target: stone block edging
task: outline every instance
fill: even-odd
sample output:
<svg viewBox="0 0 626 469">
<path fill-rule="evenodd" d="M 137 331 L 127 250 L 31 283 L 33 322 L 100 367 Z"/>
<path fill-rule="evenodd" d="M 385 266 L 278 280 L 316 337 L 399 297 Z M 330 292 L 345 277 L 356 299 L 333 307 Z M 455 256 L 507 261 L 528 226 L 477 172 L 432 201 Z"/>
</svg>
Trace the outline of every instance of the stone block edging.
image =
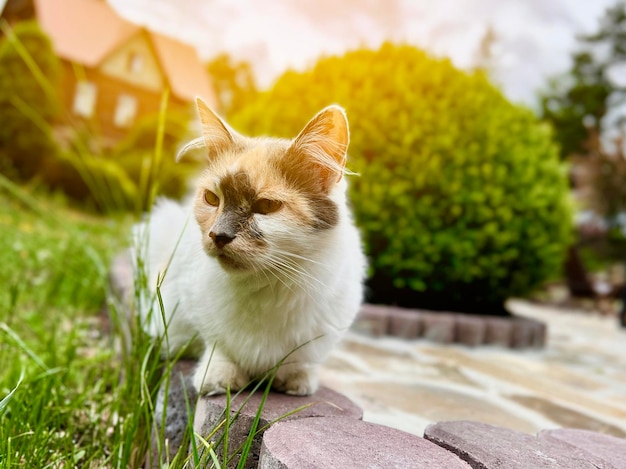
<svg viewBox="0 0 626 469">
<path fill-rule="evenodd" d="M 285 422 L 280 422 L 270 428 L 264 435 L 258 469 L 333 468 L 414 468 L 470 469 L 469 465 L 461 460 L 455 455 L 424 439 L 390 427 L 338 417 L 321 417 L 317 418 L 306 418 Z"/>
<path fill-rule="evenodd" d="M 472 421 L 450 421 L 429 425 L 423 434 L 426 439 L 456 454 L 473 468 L 488 469 L 502 468 L 513 469 L 626 469 L 626 440 L 589 431 L 566 429 L 543 431 L 536 436 L 515 431 L 510 429 Z"/>
<path fill-rule="evenodd" d="M 597 459 L 596 466 L 604 468 L 612 467 L 617 468 L 626 468 L 626 440 L 613 436 L 586 430 L 579 429 L 561 428 L 562 429 L 544 430 L 538 434 L 538 438 L 552 442 L 559 442 L 569 446 L 577 450 L 581 450 Z"/>
<path fill-rule="evenodd" d="M 345 396 L 323 386 L 313 396 L 299 397 L 271 392 L 266 400 L 259 424 L 259 429 L 292 411 L 305 406 L 302 410 L 274 423 L 255 439 L 245 468 L 288 469 L 340 467 L 345 468 L 395 467 L 399 468 L 458 469 L 566 469 L 626 469 L 626 440 L 592 431 L 572 429 L 543 430 L 537 436 L 474 421 L 454 421 L 431 424 L 426 428 L 423 438 L 386 426 L 362 421 L 362 409 Z M 174 455 L 175 444 L 186 424 L 187 417 L 180 404 L 182 391 L 193 371 L 192 361 L 182 361 L 176 364 L 171 377 L 164 435 Z M 247 437 L 263 394 L 257 391 L 244 406 L 245 393 L 231 399 L 231 413 L 240 409 L 240 415 L 230 427 L 229 449 L 236 449 Z M 204 437 L 222 420 L 227 402 L 225 395 L 198 398 L 195 410 L 194 430 Z M 157 455 L 153 450 L 151 461 L 154 467 L 158 467 Z M 235 467 L 238 461 L 234 460 L 228 467 Z M 219 433 L 210 438 L 215 441 L 219 438 Z M 214 449 L 219 453 L 221 444 Z"/>
<path fill-rule="evenodd" d="M 388 335 L 408 339 L 424 339 L 445 344 L 456 343 L 468 346 L 491 345 L 517 349 L 528 348 L 540 348 L 545 346 L 547 331 L 546 325 L 542 322 L 529 318 L 519 316 L 505 317 L 477 315 L 449 312 L 439 312 L 378 305 L 364 304 L 355 320 L 354 329 L 376 337 Z"/>
<path fill-rule="evenodd" d="M 261 414 L 257 429 L 261 429 L 280 418 L 282 422 L 311 418 L 322 418 L 333 417 L 343 419 L 347 421 L 361 421 L 363 414 L 362 409 L 345 396 L 323 386 L 314 395 L 301 397 L 274 392 L 269 393 Z M 238 416 L 230 426 L 229 431 L 229 448 L 234 449 L 239 448 L 246 440 L 255 419 L 263 394 L 260 390 L 251 395 L 247 392 L 242 393 L 232 399 L 230 403 L 231 416 L 238 412 Z M 223 419 L 227 403 L 226 395 L 200 397 L 198 401 L 195 414 L 194 431 L 201 435 L 209 434 Z M 257 468 L 264 433 L 259 433 L 254 439 L 249 458 L 244 467 L 248 468 Z M 222 432 L 218 432 L 212 439 L 217 440 L 222 437 Z M 215 448 L 217 454 L 221 456 L 221 446 Z M 238 463 L 235 459 L 233 467 Z M 296 413 L 289 414 L 300 408 Z"/>
</svg>

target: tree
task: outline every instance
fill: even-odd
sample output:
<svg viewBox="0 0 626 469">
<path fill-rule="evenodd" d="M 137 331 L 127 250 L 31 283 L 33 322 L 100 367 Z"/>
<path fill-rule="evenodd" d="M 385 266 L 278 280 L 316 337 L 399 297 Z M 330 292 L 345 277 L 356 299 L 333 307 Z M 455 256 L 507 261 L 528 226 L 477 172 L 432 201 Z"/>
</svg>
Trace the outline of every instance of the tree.
<svg viewBox="0 0 626 469">
<path fill-rule="evenodd" d="M 626 61 L 626 2 L 622 1 L 614 6 L 607 9 L 595 34 L 580 36 L 580 49 L 572 55 L 573 63 L 571 70 L 564 76 L 552 80 L 548 90 L 541 97 L 542 116 L 553 124 L 556 132 L 556 137 L 561 147 L 561 154 L 563 158 L 573 154 L 583 154 L 589 151 L 588 143 L 589 131 L 593 128 L 601 131 L 608 123 L 604 119 L 611 110 L 616 110 L 626 100 L 626 82 L 617 79 L 617 75 L 624 74 L 623 66 Z"/>
<path fill-rule="evenodd" d="M 27 180 L 33 177 L 40 168 L 45 158 L 57 152 L 50 125 L 60 110 L 58 98 L 55 92 L 60 75 L 60 62 L 54 54 L 49 40 L 34 20 L 15 24 L 13 31 L 5 27 L 6 36 L 0 39 L 0 122 L 0 170 L 18 179 Z"/>
<path fill-rule="evenodd" d="M 474 56 L 474 69 L 481 70 L 488 75 L 492 75 L 494 64 L 494 60 L 497 55 L 497 48 L 498 36 L 492 25 L 488 25 L 482 37 Z"/>
<path fill-rule="evenodd" d="M 227 117 L 235 113 L 243 108 L 247 102 L 252 100 L 258 92 L 255 82 L 251 66 L 249 63 L 244 61 L 236 62 L 226 53 L 222 53 L 211 60 L 207 65 L 207 69 L 212 78 L 218 101 L 221 114 Z"/>
<path fill-rule="evenodd" d="M 608 152 L 602 146 L 597 132 L 592 132 L 589 140 L 590 144 L 590 151 L 586 158 L 587 167 L 590 175 L 591 191 L 591 207 L 608 221 L 610 237 L 615 241 L 625 241 L 626 225 L 626 142 L 623 134 L 616 138 L 614 144 L 614 151 Z"/>
</svg>

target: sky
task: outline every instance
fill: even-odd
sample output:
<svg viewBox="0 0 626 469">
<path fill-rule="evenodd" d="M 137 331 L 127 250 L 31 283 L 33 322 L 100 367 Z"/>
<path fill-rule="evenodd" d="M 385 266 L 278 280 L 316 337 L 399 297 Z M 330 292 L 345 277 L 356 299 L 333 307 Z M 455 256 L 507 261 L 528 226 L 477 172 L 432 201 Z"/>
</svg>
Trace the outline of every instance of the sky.
<svg viewBox="0 0 626 469">
<path fill-rule="evenodd" d="M 302 70 L 312 66 L 320 56 L 340 54 L 361 46 L 377 47 L 386 40 L 409 43 L 424 49 L 437 57 L 449 57 L 458 68 L 470 68 L 475 65 L 480 44 L 489 29 L 493 31 L 494 39 L 492 51 L 491 76 L 511 100 L 535 107 L 537 100 L 537 91 L 545 87 L 547 78 L 566 71 L 570 64 L 570 53 L 576 48 L 576 34 L 593 32 L 606 7 L 615 4 L 615 0 L 256 0 L 107 0 L 124 17 L 195 46 L 201 58 L 206 59 L 225 51 L 235 58 L 251 62 L 260 87 L 267 87 L 286 69 Z"/>
</svg>

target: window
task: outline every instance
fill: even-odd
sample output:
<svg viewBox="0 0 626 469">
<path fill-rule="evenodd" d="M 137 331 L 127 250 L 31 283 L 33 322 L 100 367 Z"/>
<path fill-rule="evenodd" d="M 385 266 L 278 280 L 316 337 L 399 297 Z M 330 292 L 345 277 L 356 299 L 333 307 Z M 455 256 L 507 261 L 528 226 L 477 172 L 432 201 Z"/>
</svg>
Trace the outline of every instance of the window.
<svg viewBox="0 0 626 469">
<path fill-rule="evenodd" d="M 76 85 L 75 96 L 74 94 L 73 110 L 74 114 L 87 118 L 92 117 L 95 109 L 97 90 L 95 84 L 87 81 L 79 81 Z"/>
<path fill-rule="evenodd" d="M 120 94 L 117 101 L 117 105 L 115 110 L 114 123 L 117 127 L 129 127 L 133 124 L 137 111 L 137 100 L 135 97 L 125 94 Z"/>
<path fill-rule="evenodd" d="M 133 52 L 128 55 L 127 64 L 127 71 L 133 73 L 137 73 L 141 71 L 143 67 L 143 58 L 140 54 Z"/>
</svg>

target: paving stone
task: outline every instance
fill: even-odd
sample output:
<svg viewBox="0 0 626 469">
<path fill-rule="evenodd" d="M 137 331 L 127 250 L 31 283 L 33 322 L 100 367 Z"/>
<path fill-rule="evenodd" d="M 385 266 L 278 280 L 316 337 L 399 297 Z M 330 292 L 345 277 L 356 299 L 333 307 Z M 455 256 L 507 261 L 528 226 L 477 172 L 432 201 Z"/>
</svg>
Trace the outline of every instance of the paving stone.
<svg viewBox="0 0 626 469">
<path fill-rule="evenodd" d="M 389 328 L 388 332 L 393 336 L 409 339 L 414 339 L 420 336 L 422 331 L 422 324 L 420 311 L 397 308 L 389 308 Z"/>
<path fill-rule="evenodd" d="M 276 424 L 265 433 L 258 468 L 263 469 L 290 469 L 337 468 L 347 469 L 354 468 L 423 468 L 470 469 L 467 464 L 451 453 L 419 437 L 388 427 L 365 422 L 333 417 L 327 418 L 309 418 Z"/>
<path fill-rule="evenodd" d="M 363 304 L 354 325 L 355 329 L 366 333 L 374 337 L 379 337 L 387 334 L 389 329 L 389 308 L 382 306 L 367 304 Z"/>
<path fill-rule="evenodd" d="M 547 338 L 547 325 L 540 321 L 534 321 L 535 327 L 533 341 L 531 345 L 532 347 L 539 348 L 545 347 Z"/>
<path fill-rule="evenodd" d="M 394 415 L 414 415 L 427 422 L 436 422 L 453 418 L 461 420 L 475 420 L 479 418 L 486 423 L 511 428 L 530 433 L 536 433 L 545 427 L 536 424 L 533 420 L 512 412 L 504 406 L 498 405 L 488 398 L 482 396 L 477 398 L 474 392 L 476 388 L 467 389 L 467 385 L 450 387 L 445 383 L 438 384 L 426 383 L 395 383 L 361 380 L 350 389 L 346 387 L 342 389 L 350 395 L 358 395 L 365 402 L 376 402 L 378 411 L 383 410 Z M 406 431 L 414 431 L 402 426 Z"/>
<path fill-rule="evenodd" d="M 512 344 L 513 330 L 513 324 L 512 320 L 508 318 L 488 317 L 485 318 L 486 326 L 485 344 L 496 345 L 509 348 Z"/>
<path fill-rule="evenodd" d="M 475 346 L 483 344 L 486 336 L 486 322 L 483 317 L 470 315 L 457 315 L 456 320 L 455 341 L 462 344 L 470 346 Z"/>
<path fill-rule="evenodd" d="M 423 327 L 423 332 L 422 337 L 429 340 L 440 343 L 450 343 L 454 342 L 455 336 L 455 315 L 450 313 L 422 313 L 421 316 Z"/>
<path fill-rule="evenodd" d="M 310 417 L 341 417 L 350 420 L 360 420 L 363 414 L 362 409 L 346 397 L 326 387 L 321 387 L 314 395 L 302 397 L 273 392 L 269 394 L 261 415 L 258 427 L 259 429 L 303 406 L 309 406 L 284 419 L 292 420 Z M 251 395 L 247 393 L 242 393 L 231 400 L 231 416 L 239 412 L 237 419 L 229 426 L 229 448 L 234 451 L 241 446 L 247 437 L 261 403 L 262 393 L 258 392 Z M 223 421 L 227 400 L 225 395 L 202 397 L 198 402 L 196 410 L 194 427 L 195 431 L 204 436 L 209 435 L 218 424 Z M 261 446 L 262 432 L 255 436 L 251 451 L 251 456 L 246 463 L 246 468 L 252 468 L 257 467 L 258 459 Z M 212 440 L 218 442 L 222 435 L 221 431 L 213 436 Z M 222 448 L 221 444 L 216 447 L 216 453 L 221 454 Z M 239 459 L 235 458 L 229 468 L 237 465 Z"/>
<path fill-rule="evenodd" d="M 157 396 L 157 402 L 155 408 L 155 422 L 158 428 L 152 431 L 151 450 L 146 467 L 159 468 L 164 461 L 166 453 L 172 459 L 183 443 L 185 433 L 188 423 L 187 401 L 192 406 L 192 410 L 197 398 L 197 394 L 192 383 L 193 370 L 195 369 L 196 362 L 192 360 L 180 360 L 171 368 L 169 386 L 167 390 L 167 404 L 165 408 L 165 426 L 161 429 L 165 402 L 166 380 L 162 383 Z M 159 445 L 161 449 L 162 461 L 159 460 Z"/>
<path fill-rule="evenodd" d="M 626 438 L 626 433 L 618 427 L 589 415 L 540 397 L 524 395 L 511 395 L 506 397 L 546 417 L 561 427 L 569 427 L 609 434 L 617 437 Z"/>
<path fill-rule="evenodd" d="M 511 346 L 514 348 L 525 348 L 529 347 L 533 343 L 533 339 L 534 331 L 531 323 L 523 319 L 517 318 L 512 320 L 513 324 L 512 338 L 512 342 Z"/>
<path fill-rule="evenodd" d="M 541 347 L 545 345 L 545 337 L 546 333 L 544 325 L 538 321 L 527 318 L 513 318 L 512 347 L 515 348 Z"/>
<path fill-rule="evenodd" d="M 578 429 L 558 429 L 556 430 L 545 430 L 539 433 L 539 438 L 548 441 L 557 441 L 566 444 L 590 454 L 596 466 L 606 469 L 621 469 L 626 468 L 626 439 L 619 438 L 612 436 L 590 431 Z"/>
<path fill-rule="evenodd" d="M 471 421 L 453 421 L 434 424 L 427 427 L 424 433 L 425 438 L 458 455 L 462 459 L 468 462 L 473 469 L 597 469 L 597 465 L 592 461 L 587 453 L 557 441 L 549 441 L 527 434 L 517 432 L 509 429 Z"/>
</svg>

